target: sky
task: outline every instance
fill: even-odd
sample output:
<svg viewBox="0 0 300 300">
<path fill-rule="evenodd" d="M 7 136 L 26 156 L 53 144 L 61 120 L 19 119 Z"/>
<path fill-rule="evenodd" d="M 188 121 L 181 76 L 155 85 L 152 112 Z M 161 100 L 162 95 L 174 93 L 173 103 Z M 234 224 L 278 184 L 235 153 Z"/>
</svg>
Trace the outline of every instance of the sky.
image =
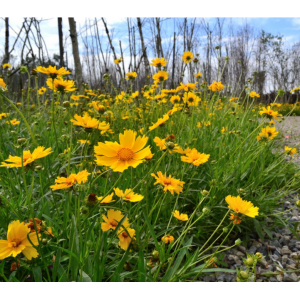
<svg viewBox="0 0 300 300">
<path fill-rule="evenodd" d="M 257 30 L 263 30 L 274 35 L 280 34 L 284 36 L 284 41 L 286 45 L 292 45 L 292 44 L 300 41 L 300 18 L 254 18 L 248 17 L 246 18 L 232 18 L 233 23 L 237 26 L 244 24 L 246 22 L 251 25 Z M 57 17 L 39 18 L 36 19 L 43 20 L 41 23 L 41 32 L 45 40 L 50 56 L 59 51 L 58 36 Z M 125 52 L 128 51 L 128 38 L 127 21 L 126 17 L 113 16 L 105 18 L 109 28 L 114 30 L 114 38 L 113 42 L 119 55 L 119 40 L 121 40 Z M 19 17 L 9 17 L 10 29 L 10 48 L 11 48 L 19 31 L 23 21 L 23 18 Z M 68 52 L 70 57 L 72 52 L 71 41 L 69 35 L 69 26 L 67 17 L 63 17 L 63 31 L 65 48 Z M 164 37 L 172 37 L 174 30 L 174 18 L 163 18 L 164 20 L 162 27 Z M 4 17 L 0 17 L 0 56 L 2 56 L 4 52 L 4 42 L 5 36 Z M 87 18 L 81 17 L 76 17 L 77 29 L 79 33 L 84 33 L 85 22 L 89 22 Z M 106 43 L 106 36 L 104 30 L 103 24 L 100 17 L 98 17 L 100 36 L 103 37 L 103 42 Z M 20 55 L 21 51 L 21 42 L 16 47 L 16 49 L 13 54 Z M 80 51 L 82 54 L 84 50 L 84 46 L 79 38 Z M 212 24 L 215 22 L 215 18 L 205 18 L 208 22 Z M 94 22 L 95 18 L 89 18 L 90 22 Z M 35 44 L 33 40 L 31 44 Z"/>
</svg>

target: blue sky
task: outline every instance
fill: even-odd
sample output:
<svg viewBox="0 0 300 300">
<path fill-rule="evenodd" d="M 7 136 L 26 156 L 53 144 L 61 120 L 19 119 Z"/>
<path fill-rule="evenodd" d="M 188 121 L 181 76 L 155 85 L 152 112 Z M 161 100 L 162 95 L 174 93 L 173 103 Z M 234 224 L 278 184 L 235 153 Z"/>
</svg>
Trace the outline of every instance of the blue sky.
<svg viewBox="0 0 300 300">
<path fill-rule="evenodd" d="M 232 18 L 232 22 L 238 27 L 246 22 L 254 27 L 258 31 L 263 30 L 274 35 L 280 34 L 284 35 L 284 41 L 287 46 L 299 41 L 300 39 L 300 18 L 254 18 L 249 17 L 245 18 Z M 43 19 L 45 19 L 41 24 L 41 31 L 45 40 L 50 56 L 54 53 L 58 53 L 58 40 L 57 17 Z M 128 34 L 126 17 L 119 17 L 118 16 L 105 18 L 110 29 L 114 29 L 114 44 L 118 54 L 119 54 L 119 40 L 121 40 L 124 48 L 126 48 L 128 44 Z M 10 47 L 12 46 L 23 19 L 20 17 L 11 17 L 9 20 L 12 28 L 10 31 Z M 162 18 L 167 20 L 162 24 L 163 38 L 170 38 L 173 36 L 174 26 L 174 17 L 170 18 Z M 63 29 L 64 37 L 67 37 L 66 43 L 66 47 L 70 57 L 72 52 L 69 34 L 69 27 L 67 18 L 63 17 Z M 0 55 L 2 55 L 4 50 L 4 21 L 2 17 L 0 17 Z M 87 18 L 81 17 L 75 18 L 77 24 L 77 28 L 80 32 L 84 31 L 84 25 Z M 97 18 L 99 22 L 100 34 L 103 38 L 103 42 L 107 43 L 102 22 L 100 17 Z M 14 52 L 15 55 L 19 55 L 21 51 L 21 44 L 19 44 Z M 204 18 L 211 24 L 215 24 L 215 18 Z M 79 39 L 81 52 L 84 50 L 83 43 Z M 94 18 L 89 17 L 90 21 L 94 22 Z M 136 22 L 136 18 L 133 18 L 134 22 Z M 226 18 L 228 23 L 230 18 Z M 144 35 L 148 35 L 146 31 Z"/>
</svg>

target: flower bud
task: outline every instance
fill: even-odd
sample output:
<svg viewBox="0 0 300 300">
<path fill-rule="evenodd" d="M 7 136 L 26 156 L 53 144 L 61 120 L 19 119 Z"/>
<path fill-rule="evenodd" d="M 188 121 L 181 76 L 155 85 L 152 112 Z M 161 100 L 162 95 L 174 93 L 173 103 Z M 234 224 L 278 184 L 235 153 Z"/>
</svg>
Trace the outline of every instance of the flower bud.
<svg viewBox="0 0 300 300">
<path fill-rule="evenodd" d="M 27 141 L 27 139 L 25 138 L 19 138 L 17 141 L 18 144 L 21 145 L 25 144 Z"/>
<path fill-rule="evenodd" d="M 86 243 L 87 246 L 90 247 L 94 244 L 93 243 L 91 240 L 88 240 Z"/>
<path fill-rule="evenodd" d="M 208 215 L 210 213 L 210 209 L 208 207 L 204 207 L 202 210 L 203 214 Z"/>
<path fill-rule="evenodd" d="M 201 192 L 202 196 L 206 196 L 210 193 L 206 190 L 202 190 Z"/>
<path fill-rule="evenodd" d="M 155 259 L 159 259 L 159 252 L 156 250 L 155 249 L 152 253 L 152 257 Z"/>
<path fill-rule="evenodd" d="M 87 214 L 88 212 L 88 208 L 86 206 L 82 206 L 80 209 L 80 212 L 83 214 Z"/>
<path fill-rule="evenodd" d="M 241 270 L 240 275 L 243 279 L 248 279 L 249 275 L 247 271 L 242 271 Z"/>
<path fill-rule="evenodd" d="M 228 227 L 224 227 L 223 230 L 224 233 L 228 233 L 229 230 Z"/>
<path fill-rule="evenodd" d="M 28 70 L 26 66 L 21 66 L 20 68 L 20 72 L 23 73 L 29 72 L 28 71 Z"/>
<path fill-rule="evenodd" d="M 299 200 L 297 201 L 296 202 L 296 206 L 300 207 L 300 200 Z"/>
<path fill-rule="evenodd" d="M 172 150 L 173 149 L 175 148 L 175 144 L 172 142 L 168 142 L 167 145 L 168 149 Z"/>
<path fill-rule="evenodd" d="M 63 107 L 70 107 L 70 102 L 69 101 L 65 101 L 62 103 Z"/>
<path fill-rule="evenodd" d="M 45 245 L 46 245 L 48 241 L 45 237 L 43 240 L 42 238 L 42 244 Z"/>
<path fill-rule="evenodd" d="M 254 261 L 252 257 L 248 257 L 245 262 L 247 264 L 245 265 L 252 266 L 254 262 Z"/>
<path fill-rule="evenodd" d="M 258 261 L 262 260 L 263 256 L 260 252 L 258 252 L 254 255 L 256 255 Z"/>
<path fill-rule="evenodd" d="M 238 238 L 235 242 L 236 247 L 237 246 L 241 245 L 242 241 L 239 239 Z"/>
</svg>

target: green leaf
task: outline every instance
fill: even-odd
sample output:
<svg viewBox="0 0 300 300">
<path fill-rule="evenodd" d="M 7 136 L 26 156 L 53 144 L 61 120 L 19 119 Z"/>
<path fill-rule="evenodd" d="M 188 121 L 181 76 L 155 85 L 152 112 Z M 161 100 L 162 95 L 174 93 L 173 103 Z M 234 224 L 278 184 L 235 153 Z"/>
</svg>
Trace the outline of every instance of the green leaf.
<svg viewBox="0 0 300 300">
<path fill-rule="evenodd" d="M 193 238 L 192 236 L 183 246 L 184 246 L 182 250 L 180 251 L 174 264 L 169 270 L 165 276 L 163 277 L 162 281 L 170 281 L 177 270 L 179 268 L 180 264 L 182 261 L 188 250 L 188 247 L 191 245 Z"/>
<path fill-rule="evenodd" d="M 254 219 L 254 226 L 256 230 L 257 233 L 262 241 L 264 241 L 264 237 L 262 229 L 259 221 Z"/>
<path fill-rule="evenodd" d="M 42 272 L 40 267 L 38 266 L 37 266 L 32 269 L 33 273 L 33 275 L 35 282 L 40 282 L 44 281 L 42 279 Z"/>
<path fill-rule="evenodd" d="M 70 252 L 74 253 L 78 258 L 80 257 L 79 242 L 78 232 L 77 232 L 75 216 L 73 214 L 72 219 L 72 220 L 70 232 L 70 245 L 69 243 L 70 248 Z M 71 258 L 70 256 L 69 266 L 71 270 L 71 272 L 72 280 L 75 281 L 77 280 L 77 277 L 80 264 L 80 260 L 78 259 L 74 259 L 74 256 L 72 256 Z"/>
<path fill-rule="evenodd" d="M 123 256 L 122 260 L 121 260 L 116 269 L 114 273 L 113 277 L 111 281 L 113 282 L 117 282 L 120 281 L 120 273 L 124 267 L 124 265 L 126 261 L 129 254 L 130 247 L 130 245 Z"/>
</svg>

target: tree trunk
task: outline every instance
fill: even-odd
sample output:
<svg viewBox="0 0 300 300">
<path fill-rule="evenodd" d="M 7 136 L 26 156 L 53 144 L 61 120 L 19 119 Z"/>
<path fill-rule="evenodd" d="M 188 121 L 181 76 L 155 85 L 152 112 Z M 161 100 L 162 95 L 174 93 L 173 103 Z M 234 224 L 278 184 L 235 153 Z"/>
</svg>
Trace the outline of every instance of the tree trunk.
<svg viewBox="0 0 300 300">
<path fill-rule="evenodd" d="M 76 23 L 74 19 L 75 18 L 69 18 L 70 34 L 70 35 L 72 42 L 72 48 L 74 60 L 75 68 L 75 74 L 78 88 L 79 87 L 83 81 L 82 72 L 82 68 L 80 60 L 77 35 L 76 27 Z"/>
<path fill-rule="evenodd" d="M 144 42 L 143 34 L 142 30 L 142 26 L 140 18 L 137 18 L 137 22 L 140 36 L 141 40 L 142 49 L 144 61 L 145 67 L 146 79 L 149 74 L 150 69 L 150 65 L 148 59 L 146 51 L 146 48 Z"/>
<path fill-rule="evenodd" d="M 59 42 L 60 59 L 60 67 L 64 67 L 65 66 L 64 63 L 64 55 L 63 44 L 63 40 L 62 23 L 62 18 L 58 18 L 58 26 Z"/>
<path fill-rule="evenodd" d="M 5 53 L 3 61 L 3 63 L 9 63 L 9 18 L 5 18 Z"/>
</svg>

